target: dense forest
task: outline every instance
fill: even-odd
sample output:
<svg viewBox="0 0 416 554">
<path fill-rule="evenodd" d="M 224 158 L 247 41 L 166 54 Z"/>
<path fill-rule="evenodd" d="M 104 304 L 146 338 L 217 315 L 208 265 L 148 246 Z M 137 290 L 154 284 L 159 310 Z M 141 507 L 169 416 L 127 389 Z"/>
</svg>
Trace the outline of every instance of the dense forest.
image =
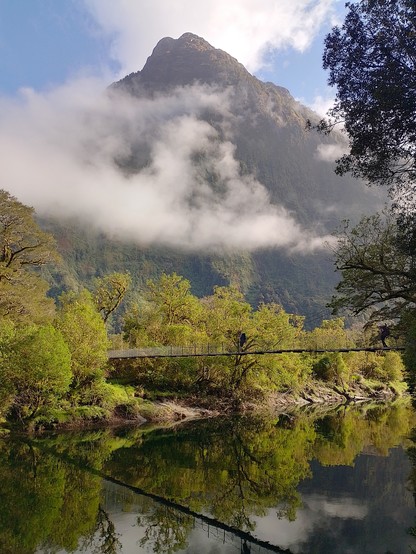
<svg viewBox="0 0 416 554">
<path fill-rule="evenodd" d="M 360 394 L 383 390 L 397 395 L 405 389 L 402 383 L 404 369 L 399 353 L 387 351 L 382 354 L 365 352 L 313 354 L 249 355 L 250 351 L 294 348 L 327 349 L 352 347 L 370 344 L 377 336 L 373 330 L 345 329 L 342 318 L 323 321 L 320 326 L 310 331 L 303 329 L 304 318 L 287 313 L 278 303 L 262 303 L 255 310 L 233 285 L 215 287 L 211 295 L 199 298 L 192 294 L 190 282 L 176 273 L 163 275 L 132 294 L 129 302 L 123 309 L 120 332 L 114 333 L 111 322 L 121 305 L 131 284 L 129 273 L 114 273 L 92 280 L 88 289 L 67 290 L 55 299 L 48 295 L 49 286 L 41 274 L 48 265 L 59 265 L 59 257 L 53 237 L 41 230 L 36 221 L 33 209 L 24 205 L 6 191 L 0 191 L 1 250 L 0 269 L 0 412 L 2 421 L 36 428 L 58 424 L 111 419 L 115 417 L 134 418 L 155 416 L 150 399 L 165 394 L 220 400 L 238 410 L 248 401 L 262 403 L 274 392 L 300 394 L 316 379 L 329 384 L 347 399 L 354 396 L 355 387 L 360 387 Z M 179 346 L 220 345 L 231 352 L 237 351 L 241 333 L 245 333 L 244 355 L 214 358 L 204 357 L 169 360 L 140 360 L 125 366 L 108 363 L 108 348 L 171 345 Z"/>
</svg>

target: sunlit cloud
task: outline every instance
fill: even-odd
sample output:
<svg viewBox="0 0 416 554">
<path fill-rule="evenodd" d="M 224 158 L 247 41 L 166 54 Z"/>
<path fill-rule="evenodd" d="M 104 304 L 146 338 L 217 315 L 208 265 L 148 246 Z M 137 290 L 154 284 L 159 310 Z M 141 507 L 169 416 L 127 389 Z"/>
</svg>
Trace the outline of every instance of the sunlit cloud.
<svg viewBox="0 0 416 554">
<path fill-rule="evenodd" d="M 251 72 L 259 70 L 264 64 L 267 53 L 275 49 L 292 48 L 300 52 L 306 51 L 324 24 L 332 24 L 336 21 L 335 5 L 337 0 L 232 0 L 225 2 L 221 0 L 206 0 L 202 3 L 191 0 L 143 0 L 139 2 L 135 0 L 83 0 L 85 5 L 93 16 L 101 32 L 112 38 L 112 56 L 120 65 L 120 75 L 137 71 L 141 69 L 156 43 L 165 36 L 177 38 L 186 32 L 192 32 L 203 37 L 215 47 L 224 50 L 236 58 Z"/>
<path fill-rule="evenodd" d="M 312 102 L 308 104 L 311 109 L 317 113 L 320 117 L 325 117 L 330 109 L 334 107 L 335 95 L 333 90 L 328 88 L 328 90 L 324 93 L 319 94 L 314 97 Z"/>
<path fill-rule="evenodd" d="M 21 91 L 19 99 L 0 99 L 0 148 L 2 152 L 1 179 L 8 191 L 43 214 L 77 217 L 109 235 L 147 245 L 156 244 L 191 250 L 228 248 L 250 250 L 265 247 L 279 247 L 307 251 L 325 247 L 327 239 L 303 229 L 283 206 L 272 204 L 267 190 L 253 175 L 241 173 L 232 141 L 228 139 L 229 93 L 204 86 L 181 87 L 168 95 L 151 98 L 114 97 L 105 90 L 102 82 L 84 79 L 44 93 L 38 93 L 29 89 Z M 207 109 L 219 111 L 223 117 L 222 141 L 218 130 L 203 120 L 201 116 Z"/>
</svg>

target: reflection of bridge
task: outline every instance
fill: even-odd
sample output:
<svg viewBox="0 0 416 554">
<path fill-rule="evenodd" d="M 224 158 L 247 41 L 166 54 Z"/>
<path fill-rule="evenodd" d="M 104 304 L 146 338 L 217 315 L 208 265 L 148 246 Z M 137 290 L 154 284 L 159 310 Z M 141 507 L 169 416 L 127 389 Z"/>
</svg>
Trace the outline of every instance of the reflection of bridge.
<svg viewBox="0 0 416 554">
<path fill-rule="evenodd" d="M 165 511 L 167 521 L 175 512 L 175 520 L 184 525 L 188 522 L 191 528 L 198 531 L 202 531 L 209 538 L 227 546 L 232 546 L 234 551 L 244 554 L 267 554 L 271 552 L 275 552 L 279 554 L 292 554 L 291 550 L 281 548 L 268 542 L 256 538 L 251 534 L 232 527 L 217 520 L 195 512 L 190 513 L 189 509 L 181 505 L 170 502 L 163 498 L 145 493 L 140 489 L 135 488 L 108 477 L 105 477 L 104 498 L 105 503 L 104 506 L 109 505 L 114 509 L 114 504 L 125 504 L 129 507 L 129 511 L 136 510 L 140 510 L 140 504 L 134 502 L 134 496 L 138 494 L 140 496 L 151 497 L 154 502 L 161 504 Z"/>
<path fill-rule="evenodd" d="M 297 354 L 308 353 L 314 354 L 327 353 L 366 352 L 403 351 L 405 347 L 385 347 L 338 348 L 334 349 L 318 347 L 314 349 L 308 348 L 277 349 L 267 350 L 246 350 L 234 351 L 226 350 L 222 345 L 209 345 L 195 346 L 166 346 L 116 350 L 109 350 L 108 355 L 109 359 L 121 359 L 130 358 L 134 359 L 143 358 L 173 358 L 229 356 L 260 355 L 273 355 L 289 353 L 293 353 Z"/>
<path fill-rule="evenodd" d="M 187 507 L 161 496 L 146 491 L 142 489 L 126 483 L 118 479 L 106 474 L 101 470 L 85 465 L 74 457 L 46 446 L 34 443 L 26 437 L 23 441 L 33 447 L 37 448 L 54 456 L 66 463 L 70 464 L 102 479 L 107 482 L 120 487 L 125 490 L 150 499 L 168 509 L 172 509 L 178 512 L 178 516 L 183 515 L 193 518 L 195 525 L 207 531 L 208 535 L 215 533 L 217 538 L 223 538 L 224 542 L 235 538 L 240 540 L 241 548 L 240 552 L 244 553 L 251 553 L 274 552 L 280 554 L 292 554 L 291 550 L 281 548 L 266 541 L 258 539 L 249 533 L 236 528 L 222 522 L 214 518 L 197 512 Z"/>
</svg>

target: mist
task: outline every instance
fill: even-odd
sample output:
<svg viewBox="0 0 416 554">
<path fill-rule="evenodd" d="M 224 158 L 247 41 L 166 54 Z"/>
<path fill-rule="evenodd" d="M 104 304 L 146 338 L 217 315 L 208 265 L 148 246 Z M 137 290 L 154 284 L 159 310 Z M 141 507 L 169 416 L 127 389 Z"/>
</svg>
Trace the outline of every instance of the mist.
<svg viewBox="0 0 416 554">
<path fill-rule="evenodd" d="M 266 188 L 252 175 L 243 174 L 235 157 L 235 149 L 227 130 L 230 118 L 228 93 L 204 86 L 192 86 L 180 88 L 170 94 L 149 99 L 114 95 L 100 80 L 82 79 L 43 93 L 25 88 L 16 99 L 1 98 L 0 146 L 3 156 L 0 171 L 4 188 L 24 203 L 33 206 L 40 215 L 80 219 L 111 237 L 133 241 L 142 245 L 160 245 L 187 250 L 211 250 L 226 249 L 251 250 L 268 247 L 279 247 L 307 252 L 322 247 L 332 238 L 317 235 L 299 225 L 295 217 L 281 206 L 272 204 Z M 201 114 L 213 108 L 222 118 L 221 137 L 218 129 L 201 119 Z"/>
</svg>

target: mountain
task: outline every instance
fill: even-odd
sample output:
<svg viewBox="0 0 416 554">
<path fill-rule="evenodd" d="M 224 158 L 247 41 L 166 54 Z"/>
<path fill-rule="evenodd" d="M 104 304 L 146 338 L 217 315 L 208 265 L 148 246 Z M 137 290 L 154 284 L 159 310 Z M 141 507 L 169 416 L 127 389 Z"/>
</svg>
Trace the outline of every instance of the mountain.
<svg viewBox="0 0 416 554">
<path fill-rule="evenodd" d="M 332 232 L 343 219 L 357 220 L 361 215 L 378 209 L 384 199 L 355 178 L 335 176 L 333 158 L 345 145 L 343 135 L 323 136 L 305 129 L 307 120 L 318 121 L 318 116 L 295 100 L 285 88 L 258 80 L 230 55 L 212 46 L 202 38 L 186 32 L 178 39 L 164 38 L 157 44 L 142 70 L 129 75 L 109 87 L 108 93 L 116 106 L 133 99 L 168 103 L 181 93 L 180 116 L 201 124 L 206 140 L 192 154 L 194 176 L 201 181 L 200 187 L 211 200 L 219 203 L 229 201 L 224 192 L 224 174 L 232 168 L 246 188 L 233 184 L 237 196 L 257 187 L 266 191 L 271 205 L 280 208 L 290 221 L 295 221 L 297 232 L 305 234 L 305 243 L 314 235 L 321 236 Z M 114 239 L 83 224 L 59 221 L 49 219 L 42 224 L 56 235 L 66 266 L 61 276 L 55 276 L 55 292 L 73 282 L 88 283 L 93 277 L 111 271 L 130 271 L 136 284 L 140 285 L 161 273 L 174 271 L 190 279 L 195 294 L 202 295 L 210 294 L 215 284 L 236 283 L 254 306 L 263 300 L 280 302 L 287 311 L 307 315 L 311 326 L 330 313 L 325 308 L 337 279 L 335 275 L 330 252 L 324 249 L 313 251 L 288 244 L 276 245 L 265 243 L 258 248 L 207 248 L 193 244 L 192 248 L 175 247 L 170 244 L 146 245 L 132 238 Z M 130 177 L 151 169 L 155 149 L 152 142 L 158 134 L 158 119 L 150 132 L 131 132 L 127 135 L 128 147 L 114 162 L 121 171 Z M 202 200 L 194 190 L 187 200 L 191 207 Z M 248 224 L 241 244 L 251 244 L 251 232 Z M 196 99 L 205 95 L 207 100 L 196 108 Z M 177 156 L 182 147 L 178 135 Z M 175 121 L 171 106 L 170 118 Z M 225 159 L 229 165 L 223 169 Z"/>
</svg>

